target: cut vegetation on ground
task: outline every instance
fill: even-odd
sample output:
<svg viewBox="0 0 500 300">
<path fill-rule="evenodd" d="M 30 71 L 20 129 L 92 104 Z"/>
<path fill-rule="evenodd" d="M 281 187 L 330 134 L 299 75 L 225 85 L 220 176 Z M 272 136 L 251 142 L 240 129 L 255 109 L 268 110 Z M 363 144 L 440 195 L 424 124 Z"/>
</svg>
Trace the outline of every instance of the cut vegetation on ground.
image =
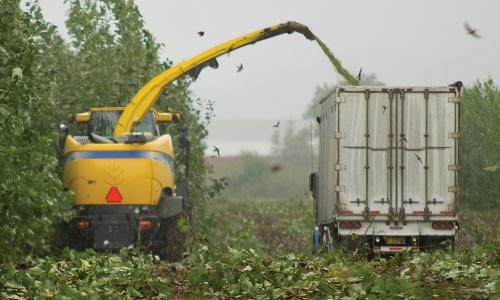
<svg viewBox="0 0 500 300">
<path fill-rule="evenodd" d="M 363 256 L 339 250 L 317 257 L 311 256 L 310 235 L 313 221 L 311 199 L 297 199 L 283 200 L 246 198 L 242 199 L 215 199 L 210 206 L 210 211 L 213 216 L 212 233 L 206 237 L 199 237 L 193 247 L 193 254 L 187 256 L 182 263 L 172 264 L 161 262 L 148 255 L 140 255 L 132 250 L 125 250 L 118 254 L 97 253 L 90 251 L 82 253 L 67 251 L 60 257 L 50 257 L 3 264 L 0 271 L 0 297 L 13 299 L 38 297 L 75 298 L 103 297 L 110 298 L 144 298 L 211 299 L 218 298 L 275 299 L 283 298 L 300 299 L 332 299 L 346 297 L 353 299 L 377 298 L 384 297 L 388 299 L 420 298 L 491 299 L 500 296 L 500 234 L 498 211 L 480 213 L 467 211 L 462 212 L 463 224 L 458 236 L 458 245 L 456 253 L 445 251 L 405 254 L 388 259 L 369 261 Z"/>
</svg>

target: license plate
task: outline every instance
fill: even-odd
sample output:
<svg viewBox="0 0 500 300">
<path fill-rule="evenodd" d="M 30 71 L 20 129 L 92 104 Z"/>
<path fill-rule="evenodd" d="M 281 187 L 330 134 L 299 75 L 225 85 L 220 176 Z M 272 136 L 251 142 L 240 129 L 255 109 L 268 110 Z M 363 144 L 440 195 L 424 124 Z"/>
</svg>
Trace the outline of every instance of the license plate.
<svg viewBox="0 0 500 300">
<path fill-rule="evenodd" d="M 395 245 L 404 244 L 401 237 L 386 237 L 386 239 L 385 239 L 387 244 L 390 245 Z"/>
</svg>

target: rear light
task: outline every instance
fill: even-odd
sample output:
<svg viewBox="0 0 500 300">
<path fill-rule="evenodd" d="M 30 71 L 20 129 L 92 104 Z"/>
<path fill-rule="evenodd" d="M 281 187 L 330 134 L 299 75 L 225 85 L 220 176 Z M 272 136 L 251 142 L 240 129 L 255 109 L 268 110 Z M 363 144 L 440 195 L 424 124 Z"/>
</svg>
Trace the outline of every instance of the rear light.
<svg viewBox="0 0 500 300">
<path fill-rule="evenodd" d="M 447 216 L 451 216 L 454 215 L 454 212 L 450 211 L 441 211 L 440 214 L 441 215 Z"/>
<path fill-rule="evenodd" d="M 404 250 L 406 248 L 402 247 L 389 247 L 389 249 L 388 247 L 389 251 L 400 252 Z"/>
<path fill-rule="evenodd" d="M 76 222 L 76 225 L 77 229 L 82 230 L 89 228 L 90 224 L 91 223 L 87 220 L 80 220 Z"/>
<path fill-rule="evenodd" d="M 432 228 L 438 230 L 452 230 L 456 227 L 455 226 L 454 222 L 432 222 Z"/>
<path fill-rule="evenodd" d="M 340 229 L 360 229 L 361 227 L 361 223 L 359 222 L 340 222 L 339 225 Z"/>
<path fill-rule="evenodd" d="M 139 228 L 142 230 L 148 230 L 152 228 L 152 222 L 149 220 L 140 220 L 139 223 Z"/>
</svg>

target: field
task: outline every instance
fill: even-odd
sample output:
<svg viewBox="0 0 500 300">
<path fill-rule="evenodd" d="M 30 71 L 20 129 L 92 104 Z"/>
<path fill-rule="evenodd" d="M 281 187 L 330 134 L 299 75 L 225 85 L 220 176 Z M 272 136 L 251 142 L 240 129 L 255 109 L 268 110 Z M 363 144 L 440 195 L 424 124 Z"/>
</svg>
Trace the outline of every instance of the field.
<svg viewBox="0 0 500 300">
<path fill-rule="evenodd" d="M 105 253 L 65 251 L 61 257 L 52 257 L 31 259 L 18 263 L 6 263 L 1 266 L 0 277 L 1 297 L 9 299 L 30 298 L 124 298 L 217 299 L 232 298 L 255 299 L 310 299 L 344 298 L 348 299 L 381 298 L 393 299 L 416 298 L 494 299 L 500 297 L 500 236 L 498 211 L 479 212 L 463 211 L 457 249 L 454 254 L 447 251 L 406 254 L 390 258 L 369 261 L 363 256 L 339 250 L 316 257 L 311 256 L 312 201 L 308 199 L 275 200 L 271 199 L 215 199 L 209 204 L 212 215 L 211 234 L 197 234 L 193 236 L 192 252 L 180 263 L 166 263 L 128 248 L 113 254 Z"/>
<path fill-rule="evenodd" d="M 181 39 L 163 41 L 149 30 L 150 19 L 146 20 L 133 0 L 67 0 L 61 29 L 49 22 L 40 6 L 40 1 L 1 0 L 0 6 L 0 148 L 0 300 L 7 299 L 500 299 L 500 88 L 490 76 L 490 65 L 480 73 L 470 69 L 470 63 L 459 73 L 426 72 L 428 84 L 444 85 L 455 80 L 456 75 L 470 73 L 460 95 L 460 132 L 448 132 L 459 139 L 460 228 L 456 252 L 448 250 L 405 254 L 368 261 L 364 253 L 339 249 L 314 257 L 311 253 L 313 214 L 308 188 L 309 173 L 317 169 L 317 117 L 322 99 L 335 96 L 334 87 L 358 83 L 318 38 L 317 41 L 342 78 L 319 86 L 309 99 L 303 121 L 315 127 L 296 128 L 283 120 L 279 130 L 273 127 L 269 157 L 246 152 L 236 157 L 227 157 L 222 145 L 220 154 L 207 138 L 209 124 L 220 111 L 215 105 L 219 100 L 196 94 L 191 76 L 178 77 L 167 86 L 154 85 L 153 91 L 158 93 L 155 107 L 159 112 L 181 112 L 182 127 L 162 125 L 161 132 L 172 136 L 176 180 L 188 180 L 194 211 L 193 224 L 178 224 L 191 229 L 184 260 L 170 264 L 132 247 L 116 252 L 75 251 L 66 249 L 59 256 L 50 251 L 54 226 L 68 220 L 72 212 L 72 181 L 62 181 L 64 165 L 71 161 L 63 144 L 67 134 L 76 135 L 84 129 L 68 120 L 68 113 L 88 112 L 89 108 L 125 106 L 156 76 L 166 70 L 176 70 L 170 45 L 183 45 L 194 36 L 197 41 L 225 34 L 215 28 L 216 23 L 206 23 L 207 34 L 203 39 L 193 31 Z M 260 88 L 256 81 L 244 81 L 251 91 L 261 93 L 247 96 L 266 104 L 248 103 L 260 118 L 273 111 L 270 101 L 279 100 L 275 91 Z M 383 84 L 375 75 L 359 69 L 358 78 L 363 86 Z M 344 48 L 351 70 L 370 66 L 366 60 L 353 61 L 352 48 Z M 233 77 L 213 86 L 223 91 L 238 108 L 242 100 L 226 90 Z M 241 75 L 233 69 L 231 76 L 240 80 L 257 69 L 245 60 L 245 70 Z M 406 54 L 422 58 L 421 53 L 410 47 L 399 47 Z M 169 27 L 179 32 L 187 27 L 168 18 Z M 163 25 L 165 13 L 180 11 L 170 2 L 171 9 L 158 11 Z M 211 58 L 201 65 L 191 66 L 195 72 L 216 62 Z M 279 95 L 286 107 L 295 105 L 292 98 Z M 411 71 L 401 75 L 400 80 L 411 85 Z M 275 89 L 275 80 L 287 80 L 279 76 L 271 80 L 259 75 Z M 457 41 L 455 49 L 468 51 L 469 47 Z M 294 78 L 303 73 L 301 68 L 292 68 Z M 425 33 L 426 38 L 443 32 L 433 30 Z M 479 33 L 488 39 L 486 23 Z M 229 71 L 232 67 L 225 58 L 220 61 Z M 236 111 L 230 115 L 245 117 L 244 111 Z M 271 62 L 280 57 L 269 55 L 264 58 Z M 435 70 L 445 70 L 444 65 L 436 63 Z M 448 5 L 441 14 L 450 15 Z M 305 60 L 309 69 L 312 56 Z M 459 61 L 446 61 L 464 67 Z M 463 57 L 472 57 L 471 53 L 463 52 Z M 386 69 L 374 70 L 386 75 Z M 207 164 L 207 155 L 214 156 Z"/>
</svg>

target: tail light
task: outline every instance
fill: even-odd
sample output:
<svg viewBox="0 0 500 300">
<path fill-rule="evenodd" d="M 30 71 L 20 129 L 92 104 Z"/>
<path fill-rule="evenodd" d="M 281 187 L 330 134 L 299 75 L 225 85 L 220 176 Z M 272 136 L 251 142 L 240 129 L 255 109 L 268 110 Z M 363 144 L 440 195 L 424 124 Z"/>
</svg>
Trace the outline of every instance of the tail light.
<svg viewBox="0 0 500 300">
<path fill-rule="evenodd" d="M 361 224 L 358 220 L 357 222 L 340 222 L 339 225 L 340 229 L 359 229 L 361 228 Z"/>
<path fill-rule="evenodd" d="M 148 230 L 152 228 L 152 222 L 149 220 L 140 220 L 139 223 L 139 228 L 142 230 Z"/>
<path fill-rule="evenodd" d="M 87 220 L 80 220 L 76 222 L 76 225 L 77 229 L 82 230 L 86 229 L 90 227 L 90 222 Z"/>
<path fill-rule="evenodd" d="M 455 226 L 454 222 L 432 222 L 432 228 L 436 230 L 452 230 L 456 227 Z"/>
</svg>

